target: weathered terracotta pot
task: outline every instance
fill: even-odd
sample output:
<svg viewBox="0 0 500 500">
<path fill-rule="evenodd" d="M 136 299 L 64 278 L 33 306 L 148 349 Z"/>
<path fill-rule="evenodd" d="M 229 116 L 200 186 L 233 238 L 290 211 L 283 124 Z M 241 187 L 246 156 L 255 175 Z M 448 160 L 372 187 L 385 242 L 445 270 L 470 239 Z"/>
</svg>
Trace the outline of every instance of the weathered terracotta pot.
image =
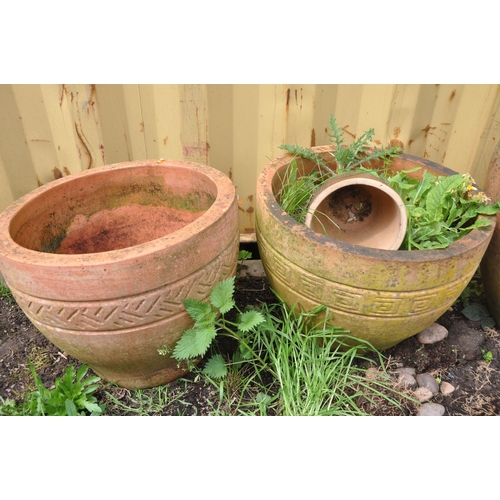
<svg viewBox="0 0 500 500">
<path fill-rule="evenodd" d="M 39 188 L 15 202 L 0 215 L 0 271 L 18 303 L 31 321 L 48 339 L 66 353 L 87 364 L 103 379 L 128 388 L 146 388 L 168 383 L 188 371 L 169 356 L 159 356 L 158 349 L 173 348 L 183 332 L 193 325 L 184 308 L 183 298 L 207 299 L 214 284 L 236 273 L 239 236 L 235 187 L 226 175 L 209 167 L 189 162 L 146 160 L 109 165 L 59 179 Z"/>
<path fill-rule="evenodd" d="M 496 216 L 497 224 L 492 239 L 481 263 L 481 275 L 490 313 L 498 325 L 500 325 L 500 211 Z M 489 166 L 485 190 L 486 194 L 495 202 L 500 201 L 500 143 L 499 141 L 492 156 Z"/>
<path fill-rule="evenodd" d="M 441 316 L 457 299 L 474 274 L 493 234 L 495 223 L 485 229 L 474 230 L 445 249 L 437 250 L 409 251 L 375 249 L 332 239 L 298 223 L 282 210 L 276 198 L 286 169 L 293 157 L 285 155 L 269 163 L 259 174 L 256 197 L 256 228 L 259 250 L 270 285 L 290 307 L 297 305 L 308 311 L 320 305 L 327 306 L 333 315 L 332 324 L 348 329 L 353 336 L 369 341 L 378 349 L 386 349 L 423 330 Z M 396 171 L 410 170 L 418 166 L 422 170 L 409 174 L 418 177 L 426 170 L 435 175 L 451 175 L 456 173 L 435 163 L 402 153 L 390 166 Z M 312 148 L 328 163 L 332 147 Z M 304 162 L 302 169 L 307 172 L 314 168 L 313 162 Z M 330 168 L 336 168 L 335 163 L 330 163 Z"/>
<path fill-rule="evenodd" d="M 383 249 L 396 250 L 401 246 L 405 236 L 407 225 L 407 215 L 406 208 L 402 199 L 388 184 L 371 174 L 347 173 L 341 174 L 324 184 L 315 193 L 311 201 L 305 221 L 305 225 L 318 232 L 339 240 L 354 244 Z"/>
</svg>

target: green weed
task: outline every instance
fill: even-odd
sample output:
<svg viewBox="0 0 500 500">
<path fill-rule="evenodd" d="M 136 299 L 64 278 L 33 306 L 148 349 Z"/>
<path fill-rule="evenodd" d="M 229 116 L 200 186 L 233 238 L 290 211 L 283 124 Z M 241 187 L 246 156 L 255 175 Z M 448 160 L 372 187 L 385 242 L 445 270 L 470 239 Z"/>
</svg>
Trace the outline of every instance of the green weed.
<svg viewBox="0 0 500 500">
<path fill-rule="evenodd" d="M 72 364 L 68 366 L 64 375 L 55 381 L 55 388 L 51 390 L 45 388 L 34 367 L 30 362 L 30 369 L 34 378 L 37 390 L 29 393 L 21 403 L 17 404 L 10 400 L 3 401 L 0 410 L 0 415 L 47 416 L 67 416 L 100 415 L 104 412 L 104 406 L 98 404 L 97 400 L 93 394 L 98 387 L 99 377 L 93 376 L 84 378 L 88 371 L 88 367 L 82 364 L 76 373 Z"/>
<path fill-rule="evenodd" d="M 313 161 L 318 168 L 305 175 L 300 174 L 296 159 L 291 161 L 281 181 L 282 186 L 277 194 L 277 198 L 283 210 L 300 223 L 304 223 L 308 208 L 315 191 L 325 182 L 340 173 L 353 170 L 372 160 L 383 160 L 385 167 L 403 150 L 399 147 L 388 147 L 380 149 L 372 145 L 373 128 L 366 132 L 359 138 L 348 146 L 344 144 L 344 132 L 337 123 L 332 114 L 330 120 L 329 138 L 335 147 L 334 151 L 329 153 L 337 165 L 336 170 L 331 169 L 321 156 L 310 148 L 304 148 L 297 145 L 281 145 L 280 148 L 285 150 L 299 158 Z"/>
<path fill-rule="evenodd" d="M 481 350 L 482 355 L 483 359 L 486 363 L 488 363 L 492 362 L 494 358 L 492 352 L 490 351 Z"/>
<path fill-rule="evenodd" d="M 406 250 L 418 249 L 420 250 L 445 248 L 474 229 L 484 228 L 492 224 L 490 220 L 478 218 L 478 215 L 495 215 L 500 209 L 500 203 L 488 204 L 488 200 L 483 193 L 473 194 L 477 189 L 473 186 L 473 181 L 469 174 L 457 174 L 449 176 L 439 177 L 433 175 L 428 172 L 424 172 L 422 179 L 409 178 L 407 174 L 411 171 L 403 171 L 386 178 L 387 182 L 401 197 L 405 204 L 408 216 L 408 227 L 401 249 Z"/>
<path fill-rule="evenodd" d="M 474 182 L 469 174 L 457 174 L 449 176 L 435 176 L 425 171 L 421 179 L 411 178 L 406 175 L 418 169 L 395 173 L 389 171 L 389 165 L 396 156 L 402 152 L 402 148 L 389 146 L 380 150 L 370 145 L 374 131 L 372 128 L 347 147 L 344 143 L 344 133 L 331 115 L 329 137 L 336 150 L 330 153 L 337 165 L 337 170 L 332 170 L 324 159 L 309 148 L 287 145 L 279 146 L 297 157 L 314 161 L 317 168 L 307 175 L 301 175 L 295 158 L 291 161 L 283 176 L 281 189 L 277 192 L 277 199 L 284 211 L 300 223 L 304 223 L 310 203 L 315 192 L 325 182 L 338 173 L 355 170 L 364 173 L 369 173 L 383 179 L 400 195 L 405 204 L 408 218 L 407 231 L 400 250 L 429 249 L 445 248 L 474 229 L 479 229 L 491 225 L 491 221 L 477 216 L 482 215 L 495 215 L 500 209 L 500 203 L 491 204 L 488 198 L 474 186 Z M 372 160 L 383 160 L 384 168 L 374 169 L 364 167 Z"/>
<path fill-rule="evenodd" d="M 275 415 L 365 415 L 358 402 L 362 399 L 371 402 L 375 397 L 401 408 L 398 399 L 386 394 L 395 392 L 385 380 L 370 380 L 365 377 L 366 371 L 359 367 L 360 363 L 369 361 L 365 352 L 376 352 L 369 343 L 351 337 L 347 331 L 329 324 L 329 314 L 319 324 L 315 324 L 318 313 L 325 312 L 323 307 L 309 313 L 288 310 L 282 301 L 270 306 L 264 303 L 260 310 L 252 309 L 241 311 L 234 302 L 234 278 L 230 278 L 217 284 L 212 291 L 209 302 L 201 302 L 191 299 L 185 301 L 186 309 L 195 322 L 194 326 L 183 334 L 173 350 L 173 357 L 181 361 L 205 355 L 217 335 L 227 336 L 237 341 L 237 349 L 229 359 L 225 359 L 219 352 L 210 357 L 201 372 L 218 390 L 219 400 L 214 406 L 214 414 Z M 235 308 L 237 314 L 235 320 L 229 321 L 225 315 Z M 378 354 L 380 363 L 383 358 Z"/>
<path fill-rule="evenodd" d="M 495 327 L 495 320 L 491 316 L 488 307 L 482 304 L 478 303 L 471 303 L 462 309 L 462 314 L 470 320 L 475 321 L 480 321 L 482 329 L 487 330 Z"/>
</svg>

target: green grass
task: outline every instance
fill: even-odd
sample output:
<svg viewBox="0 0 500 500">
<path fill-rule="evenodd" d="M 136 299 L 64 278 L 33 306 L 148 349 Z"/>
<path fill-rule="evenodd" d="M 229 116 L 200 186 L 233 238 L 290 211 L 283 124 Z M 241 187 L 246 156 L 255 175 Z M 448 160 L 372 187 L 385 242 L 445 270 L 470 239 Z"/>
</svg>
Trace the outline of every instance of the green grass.
<svg viewBox="0 0 500 500">
<path fill-rule="evenodd" d="M 0 281 L 0 298 L 3 297 L 7 298 L 9 302 L 12 302 L 13 299 L 12 294 L 9 288 Z"/>
<path fill-rule="evenodd" d="M 281 303 L 270 307 L 264 304 L 262 311 L 266 321 L 257 328 L 252 338 L 252 348 L 260 359 L 258 363 L 254 363 L 255 377 L 261 380 L 263 371 L 262 366 L 267 365 L 266 371 L 272 375 L 275 389 L 266 393 L 277 415 L 296 416 L 316 416 L 365 415 L 359 404 L 361 400 L 374 401 L 375 397 L 383 399 L 388 404 L 401 408 L 400 402 L 389 394 L 401 396 L 384 379 L 370 380 L 366 377 L 366 369 L 361 367 L 362 363 L 371 363 L 370 359 L 365 356 L 367 352 L 376 352 L 371 345 L 349 336 L 348 332 L 329 325 L 325 320 L 317 326 L 313 324 L 314 314 L 297 313 L 286 308 L 285 304 Z M 378 359 L 382 365 L 382 356 L 378 353 Z M 353 343 L 350 347 L 347 342 Z"/>
<path fill-rule="evenodd" d="M 107 410 L 107 413 L 113 415 L 157 416 L 174 414 L 181 416 L 185 414 L 191 415 L 197 411 L 195 406 L 190 402 L 185 399 L 189 392 L 191 382 L 185 379 L 179 379 L 174 383 L 149 389 L 124 390 L 120 388 L 107 386 L 104 390 Z M 126 394 L 126 399 L 120 396 Z M 171 410 L 175 407 L 175 411 Z"/>
<path fill-rule="evenodd" d="M 349 332 L 330 324 L 331 316 L 323 306 L 309 313 L 290 310 L 277 296 L 275 305 L 262 304 L 260 308 L 250 308 L 242 312 L 234 302 L 234 278 L 221 281 L 212 291 L 209 303 L 190 299 L 185 301 L 186 310 L 195 321 L 195 326 L 184 333 L 171 354 L 181 362 L 208 353 L 210 357 L 203 368 L 193 368 L 196 374 L 203 377 L 216 389 L 217 397 L 212 403 L 212 415 L 264 415 L 313 416 L 366 415 L 364 408 L 370 405 L 376 408 L 380 402 L 403 412 L 401 401 L 406 398 L 392 387 L 389 376 L 382 371 L 382 376 L 373 379 L 366 376 L 368 366 L 383 366 L 383 357 L 369 343 L 350 336 Z M 232 356 L 224 358 L 217 348 L 216 339 L 228 337 L 236 341 L 237 347 Z M 237 318 L 229 320 L 226 316 L 229 312 Z"/>
</svg>

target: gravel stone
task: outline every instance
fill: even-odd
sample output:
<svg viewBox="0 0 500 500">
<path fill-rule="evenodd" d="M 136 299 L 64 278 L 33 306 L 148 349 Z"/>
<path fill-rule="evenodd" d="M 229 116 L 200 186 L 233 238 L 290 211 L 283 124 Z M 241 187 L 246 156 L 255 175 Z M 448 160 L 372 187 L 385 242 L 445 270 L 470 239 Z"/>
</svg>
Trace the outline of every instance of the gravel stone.
<svg viewBox="0 0 500 500">
<path fill-rule="evenodd" d="M 398 380 L 398 384 L 402 385 L 408 388 L 415 388 L 419 385 L 418 384 L 415 378 L 412 374 L 405 372 L 403 372 L 399 374 Z"/>
<path fill-rule="evenodd" d="M 419 402 L 424 403 L 431 400 L 434 395 L 433 394 L 430 390 L 424 387 L 420 387 L 414 391 L 414 396 Z"/>
<path fill-rule="evenodd" d="M 433 323 L 433 324 L 421 332 L 417 336 L 417 340 L 422 344 L 433 344 L 441 341 L 448 336 L 448 330 L 443 326 L 437 323 Z"/>
<path fill-rule="evenodd" d="M 453 385 L 447 382 L 442 382 L 440 388 L 441 393 L 444 395 L 449 395 L 454 392 L 455 388 Z"/>
<path fill-rule="evenodd" d="M 411 367 L 405 367 L 401 368 L 398 368 L 394 370 L 395 372 L 399 374 L 403 373 L 407 373 L 413 376 L 417 375 L 416 374 L 416 369 Z"/>
<path fill-rule="evenodd" d="M 419 409 L 417 416 L 443 416 L 445 413 L 445 407 L 442 405 L 435 403 L 424 403 Z"/>
<path fill-rule="evenodd" d="M 431 374 L 424 373 L 416 376 L 416 379 L 419 386 L 422 387 L 429 389 L 434 395 L 439 393 L 439 385 L 435 378 L 430 375 Z"/>
</svg>

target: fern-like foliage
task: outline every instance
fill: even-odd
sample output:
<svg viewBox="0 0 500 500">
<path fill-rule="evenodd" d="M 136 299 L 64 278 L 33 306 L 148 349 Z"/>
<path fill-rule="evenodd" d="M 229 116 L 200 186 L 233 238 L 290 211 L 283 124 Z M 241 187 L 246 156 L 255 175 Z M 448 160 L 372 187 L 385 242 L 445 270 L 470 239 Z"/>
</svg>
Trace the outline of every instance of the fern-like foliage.
<svg viewBox="0 0 500 500">
<path fill-rule="evenodd" d="M 363 169 L 363 165 L 373 160 L 383 160 L 385 169 L 392 160 L 403 150 L 399 147 L 376 148 L 372 143 L 374 129 L 370 129 L 349 145 L 344 144 L 344 131 L 338 124 L 335 117 L 331 115 L 328 136 L 335 149 L 330 154 L 337 165 L 336 169 L 332 169 L 322 155 L 317 153 L 311 148 L 307 148 L 296 145 L 281 145 L 280 148 L 290 153 L 295 157 L 314 162 L 316 168 L 306 175 L 301 175 L 295 159 L 291 161 L 282 180 L 282 187 L 277 194 L 277 198 L 283 210 L 300 223 L 304 223 L 308 208 L 315 191 L 325 182 L 337 174 L 358 168 Z"/>
<path fill-rule="evenodd" d="M 363 134 L 349 145 L 344 144 L 344 132 L 337 122 L 334 116 L 330 114 L 330 127 L 327 132 L 329 138 L 335 149 L 331 154 L 337 164 L 337 172 L 353 170 L 365 163 L 375 160 L 383 160 L 385 167 L 398 155 L 402 152 L 402 148 L 398 147 L 388 146 L 385 148 L 378 148 L 372 144 L 372 138 L 374 134 L 374 128 L 370 129 Z M 327 171 L 331 176 L 336 174 L 321 157 L 310 148 L 305 148 L 295 145 L 281 145 L 280 148 L 302 158 L 313 161 L 324 171 Z"/>
</svg>

